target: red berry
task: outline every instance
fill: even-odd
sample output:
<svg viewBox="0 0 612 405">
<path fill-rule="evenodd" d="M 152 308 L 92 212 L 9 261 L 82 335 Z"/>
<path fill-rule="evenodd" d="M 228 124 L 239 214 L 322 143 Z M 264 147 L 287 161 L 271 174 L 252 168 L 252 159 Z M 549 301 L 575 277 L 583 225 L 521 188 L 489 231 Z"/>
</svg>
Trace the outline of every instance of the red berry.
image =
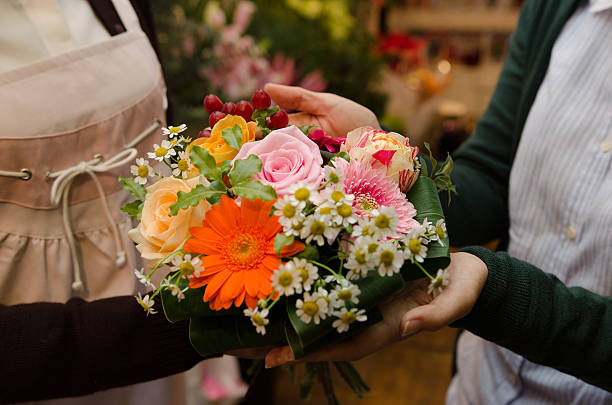
<svg viewBox="0 0 612 405">
<path fill-rule="evenodd" d="M 224 104 L 222 109 L 221 111 L 229 115 L 230 115 L 234 114 L 236 105 L 232 102 L 228 102 Z"/>
<path fill-rule="evenodd" d="M 224 118 L 226 115 L 226 114 L 220 111 L 214 111 L 209 117 L 209 124 L 211 128 L 220 120 Z"/>
<path fill-rule="evenodd" d="M 254 110 L 252 106 L 248 101 L 242 100 L 237 103 L 236 108 L 234 112 L 234 114 L 238 115 L 242 117 L 247 121 L 250 121 Z"/>
<path fill-rule="evenodd" d="M 278 111 L 270 116 L 270 125 L 272 129 L 276 129 L 283 128 L 287 126 L 289 121 L 287 112 L 283 109 L 279 109 Z"/>
<path fill-rule="evenodd" d="M 271 105 L 271 101 L 270 97 L 264 90 L 260 89 L 255 91 L 251 99 L 254 109 L 266 109 Z"/>
<path fill-rule="evenodd" d="M 210 114 L 217 111 L 221 111 L 223 107 L 223 104 L 219 97 L 213 94 L 208 94 L 204 99 L 204 106 L 207 112 Z"/>
<path fill-rule="evenodd" d="M 207 128 L 200 131 L 198 135 L 198 138 L 207 138 L 211 136 L 211 129 L 209 129 Z"/>
</svg>

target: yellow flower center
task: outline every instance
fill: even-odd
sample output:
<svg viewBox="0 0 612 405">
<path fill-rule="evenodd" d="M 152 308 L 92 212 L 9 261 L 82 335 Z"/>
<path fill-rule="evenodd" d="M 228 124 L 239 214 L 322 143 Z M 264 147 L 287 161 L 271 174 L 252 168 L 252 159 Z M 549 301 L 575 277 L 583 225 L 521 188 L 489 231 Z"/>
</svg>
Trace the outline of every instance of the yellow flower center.
<svg viewBox="0 0 612 405">
<path fill-rule="evenodd" d="M 371 227 L 368 225 L 366 226 L 364 226 L 361 233 L 361 236 L 368 236 L 370 235 L 370 231 Z"/>
<path fill-rule="evenodd" d="M 290 287 L 293 282 L 294 278 L 290 272 L 285 271 L 279 275 L 278 282 L 279 285 L 285 288 Z"/>
<path fill-rule="evenodd" d="M 289 204 L 288 204 L 284 206 L 282 211 L 284 216 L 288 218 L 293 218 L 296 212 L 296 208 L 293 205 Z"/>
<path fill-rule="evenodd" d="M 226 260 L 234 266 L 238 266 L 242 270 L 257 267 L 265 255 L 265 242 L 261 240 L 256 236 L 259 231 L 254 229 L 252 233 L 240 233 L 233 235 L 226 239 L 225 249 Z"/>
<path fill-rule="evenodd" d="M 160 147 L 156 149 L 155 154 L 158 157 L 163 157 L 167 154 L 168 150 L 168 149 L 164 147 Z"/>
<path fill-rule="evenodd" d="M 296 231 L 300 231 L 304 226 L 304 221 L 300 221 L 299 223 L 292 225 L 292 229 Z"/>
<path fill-rule="evenodd" d="M 338 176 L 335 172 L 331 172 L 329 178 L 330 182 L 335 184 L 339 182 L 340 180 Z"/>
<path fill-rule="evenodd" d="M 390 223 L 390 219 L 387 215 L 383 214 L 381 214 L 375 219 L 374 223 L 377 228 L 381 229 L 385 229 L 389 228 Z"/>
<path fill-rule="evenodd" d="M 345 194 L 341 192 L 336 190 L 337 191 L 332 192 L 331 197 L 333 201 L 337 203 L 338 202 L 343 198 L 345 197 Z"/>
<path fill-rule="evenodd" d="M 141 165 L 140 167 L 139 165 L 137 172 L 138 176 L 142 178 L 146 178 L 148 176 L 149 172 L 149 170 L 147 166 L 145 165 Z"/>
<path fill-rule="evenodd" d="M 352 292 L 349 290 L 343 290 L 338 293 L 338 298 L 344 301 L 347 301 L 352 299 Z"/>
<path fill-rule="evenodd" d="M 172 126 L 168 128 L 169 132 L 175 134 L 180 132 L 180 128 L 178 127 Z"/>
<path fill-rule="evenodd" d="M 349 311 L 342 315 L 341 319 L 343 323 L 349 325 L 355 322 L 357 317 L 355 313 L 351 311 Z"/>
<path fill-rule="evenodd" d="M 419 239 L 417 238 L 413 238 L 409 240 L 408 246 L 409 250 L 414 254 L 416 255 L 417 254 L 421 251 L 421 243 Z"/>
<path fill-rule="evenodd" d="M 304 303 L 302 307 L 302 311 L 306 314 L 310 316 L 314 316 L 318 313 L 319 309 L 318 305 L 314 302 L 313 301 L 309 301 Z"/>
<path fill-rule="evenodd" d="M 355 260 L 360 264 L 365 264 L 366 262 L 366 255 L 364 251 L 361 248 L 357 250 L 355 254 Z"/>
<path fill-rule="evenodd" d="M 189 163 L 184 159 L 180 159 L 178 163 L 178 169 L 181 171 L 187 171 L 189 168 Z"/>
<path fill-rule="evenodd" d="M 256 314 L 251 315 L 251 319 L 253 322 L 254 323 L 259 326 L 264 326 L 265 324 L 264 318 L 262 318 L 259 314 L 255 313 Z"/>
<path fill-rule="evenodd" d="M 306 201 L 309 199 L 310 195 L 310 190 L 307 188 L 304 187 L 297 189 L 295 193 L 295 198 L 299 201 Z"/>
<path fill-rule="evenodd" d="M 297 270 L 299 273 L 302 283 L 304 283 L 308 280 L 309 276 L 309 275 L 308 271 L 304 268 L 302 267 L 298 267 Z"/>
<path fill-rule="evenodd" d="M 434 279 L 432 284 L 433 286 L 433 288 L 438 288 L 442 286 L 443 282 L 443 278 L 441 277 L 436 277 L 438 278 Z"/>
<path fill-rule="evenodd" d="M 375 253 L 378 248 L 379 244 L 375 242 L 368 244 L 368 253 L 373 254 L 371 253 Z"/>
<path fill-rule="evenodd" d="M 436 233 L 440 239 L 443 239 L 445 235 L 445 234 L 444 230 L 442 226 L 436 226 Z"/>
<path fill-rule="evenodd" d="M 352 207 L 347 204 L 342 204 L 341 206 L 337 208 L 337 211 L 340 216 L 344 218 L 350 217 L 352 214 Z"/>
<path fill-rule="evenodd" d="M 373 210 L 378 208 L 378 204 L 375 199 L 368 195 L 359 195 L 356 199 L 356 204 L 362 211 L 369 212 L 373 211 Z"/>
<path fill-rule="evenodd" d="M 394 255 L 393 251 L 388 250 L 384 250 L 381 254 L 380 256 L 380 260 L 382 264 L 388 267 L 393 263 Z"/>
<path fill-rule="evenodd" d="M 320 214 L 323 215 L 329 215 L 333 212 L 332 211 L 331 207 L 323 207 L 322 209 L 321 207 Z"/>
<path fill-rule="evenodd" d="M 326 229 L 326 224 L 320 221 L 313 221 L 310 227 L 310 233 L 316 236 L 323 235 Z"/>
<path fill-rule="evenodd" d="M 189 262 L 182 262 L 179 266 L 179 270 L 183 276 L 188 276 L 194 273 L 195 270 L 193 265 Z"/>
<path fill-rule="evenodd" d="M 146 310 L 149 310 L 150 306 L 145 303 L 144 300 L 140 300 L 138 301 L 141 307 Z"/>
</svg>

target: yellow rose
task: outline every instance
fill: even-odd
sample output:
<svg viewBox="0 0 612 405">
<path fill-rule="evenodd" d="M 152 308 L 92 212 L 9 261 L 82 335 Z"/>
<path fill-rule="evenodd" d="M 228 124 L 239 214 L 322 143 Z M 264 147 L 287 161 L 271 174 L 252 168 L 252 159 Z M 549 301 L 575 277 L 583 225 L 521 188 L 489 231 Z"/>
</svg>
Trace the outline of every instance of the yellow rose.
<svg viewBox="0 0 612 405">
<path fill-rule="evenodd" d="M 419 172 L 419 166 L 416 160 L 419 148 L 410 146 L 408 138 L 396 133 L 373 129 L 369 127 L 362 127 L 354 130 L 347 134 L 346 142 L 342 145 L 341 150 L 348 153 L 351 159 L 371 164 L 375 168 L 380 168 L 385 170 L 388 177 L 394 180 L 399 186 L 402 192 L 408 191 L 417 180 Z"/>
<path fill-rule="evenodd" d="M 183 180 L 170 177 L 163 178 L 147 188 L 147 193 L 142 212 L 142 218 L 138 227 L 129 231 L 128 236 L 137 244 L 137 248 L 144 260 L 160 260 L 182 246 L 186 240 L 190 238 L 189 229 L 194 226 L 201 226 L 206 212 L 210 208 L 210 204 L 205 200 L 201 201 L 198 206 L 184 210 L 180 209 L 176 216 L 168 216 L 170 206 L 176 203 L 178 191 L 188 192 L 200 182 L 198 178 Z"/>
<path fill-rule="evenodd" d="M 230 129 L 237 125 L 239 126 L 242 132 L 242 144 L 254 141 L 257 130 L 257 124 L 251 121 L 247 123 L 242 117 L 233 115 L 228 115 L 217 122 L 211 130 L 211 136 L 207 138 L 199 138 L 195 140 L 187 147 L 186 152 L 188 157 L 190 151 L 193 146 L 199 146 L 206 150 L 215 158 L 217 165 L 221 165 L 223 161 L 233 159 L 239 151 L 229 146 L 222 137 L 222 131 L 226 129 Z M 191 177 L 198 174 L 198 169 L 194 169 L 187 177 Z"/>
</svg>

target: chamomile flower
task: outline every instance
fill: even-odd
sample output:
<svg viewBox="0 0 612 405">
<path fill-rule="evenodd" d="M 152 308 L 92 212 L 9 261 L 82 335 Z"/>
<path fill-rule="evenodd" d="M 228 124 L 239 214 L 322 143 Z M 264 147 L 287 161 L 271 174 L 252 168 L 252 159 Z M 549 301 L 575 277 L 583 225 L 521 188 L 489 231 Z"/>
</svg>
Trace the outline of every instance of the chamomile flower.
<svg viewBox="0 0 612 405">
<path fill-rule="evenodd" d="M 366 276 L 369 270 L 373 268 L 375 264 L 373 261 L 375 256 L 368 252 L 368 245 L 374 241 L 370 238 L 358 238 L 352 246 L 350 253 L 344 267 L 345 267 L 351 270 L 348 275 L 348 279 L 355 279 Z M 379 247 L 376 244 L 376 249 Z"/>
<path fill-rule="evenodd" d="M 171 291 L 172 295 L 176 297 L 178 302 L 186 298 L 184 294 L 188 289 L 188 287 L 184 289 L 181 289 L 178 285 L 169 283 L 166 285 L 167 289 Z"/>
<path fill-rule="evenodd" d="M 305 299 L 297 299 L 296 306 L 297 310 L 296 313 L 302 322 L 307 323 L 314 321 L 315 324 L 319 324 L 321 319 L 325 319 L 327 315 L 328 307 L 327 301 L 320 298 L 318 293 L 311 294 L 305 291 L 303 298 Z"/>
<path fill-rule="evenodd" d="M 344 178 L 344 174 L 342 169 L 340 168 L 333 167 L 329 165 L 325 165 L 327 166 L 324 166 L 324 182 L 328 182 L 331 184 L 341 184 L 341 183 Z"/>
<path fill-rule="evenodd" d="M 352 324 L 356 321 L 362 322 L 367 320 L 367 315 L 365 315 L 365 309 L 361 309 L 353 308 L 349 310 L 345 307 L 344 307 L 339 311 L 334 314 L 338 319 L 333 322 L 332 326 L 336 329 L 338 333 L 342 333 L 348 331 L 351 324 Z"/>
<path fill-rule="evenodd" d="M 343 185 L 337 185 L 332 187 L 328 187 L 326 190 L 326 198 L 331 201 L 334 205 L 338 206 L 343 204 L 352 205 L 356 197 L 352 194 L 345 194 Z"/>
<path fill-rule="evenodd" d="M 376 239 L 382 239 L 392 237 L 396 235 L 399 219 L 394 207 L 382 206 L 372 212 L 372 230 Z"/>
<path fill-rule="evenodd" d="M 146 184 L 148 180 L 148 177 L 152 177 L 154 174 L 153 170 L 149 164 L 149 161 L 142 158 L 136 158 L 136 165 L 131 165 L 130 170 L 131 170 L 131 174 L 135 176 L 134 181 L 142 185 Z"/>
<path fill-rule="evenodd" d="M 404 261 L 403 253 L 399 251 L 393 243 L 389 242 L 382 242 L 380 245 L 376 253 L 376 264 L 378 267 L 378 272 L 380 276 L 390 276 L 400 271 Z"/>
<path fill-rule="evenodd" d="M 357 238 L 362 237 L 371 236 L 374 234 L 372 221 L 368 218 L 363 218 L 358 220 L 357 224 L 353 226 L 353 231 L 350 235 Z"/>
<path fill-rule="evenodd" d="M 447 236 L 446 230 L 447 232 L 446 225 L 444 219 L 440 219 L 436 222 L 435 226 L 431 226 L 429 231 L 428 229 L 428 233 L 433 234 L 429 237 L 431 241 L 438 241 L 441 246 L 445 246 L 444 245 L 443 239 Z"/>
<path fill-rule="evenodd" d="M 151 314 L 155 314 L 158 312 L 157 311 L 153 309 L 154 303 L 155 304 L 153 299 L 149 298 L 148 294 L 143 297 L 142 297 L 140 292 L 137 297 L 136 295 L 135 297 L 139 305 L 144 309 L 147 314 L 147 315 Z"/>
<path fill-rule="evenodd" d="M 156 288 L 155 286 L 148 277 L 148 276 L 144 274 L 144 268 L 139 269 L 141 270 L 134 269 L 134 273 L 139 282 L 144 285 L 148 288 L 155 290 Z"/>
<path fill-rule="evenodd" d="M 331 246 L 340 231 L 331 226 L 330 220 L 323 215 L 321 215 L 314 213 L 316 214 L 309 215 L 304 222 L 304 225 L 300 232 L 300 236 L 307 244 L 314 240 L 319 246 L 323 246 L 325 243 L 325 238 Z"/>
<path fill-rule="evenodd" d="M 334 308 L 340 306 L 338 302 L 334 300 L 330 297 L 330 293 L 323 287 L 319 286 L 320 287 L 315 290 L 318 295 L 318 301 L 324 302 L 326 306 L 326 315 L 332 315 Z M 335 280 L 335 276 L 327 276 L 326 281 L 331 279 Z"/>
<path fill-rule="evenodd" d="M 198 277 L 201 270 L 201 260 L 197 257 L 192 258 L 190 254 L 180 255 L 175 255 L 172 261 L 172 265 L 174 265 L 169 268 L 173 271 L 180 271 L 183 278 L 189 278 Z"/>
<path fill-rule="evenodd" d="M 249 317 L 252 323 L 256 328 L 256 332 L 262 335 L 266 335 L 266 327 L 269 323 L 269 319 L 267 319 L 268 313 L 269 315 L 269 310 L 267 309 L 260 310 L 258 307 L 254 309 L 246 309 L 243 311 L 244 315 Z"/>
<path fill-rule="evenodd" d="M 275 270 L 271 277 L 271 284 L 275 291 L 276 291 L 281 295 L 289 296 L 294 294 L 298 288 L 301 288 L 300 276 L 293 265 L 281 264 L 277 270 Z"/>
<path fill-rule="evenodd" d="M 283 231 L 286 236 L 291 236 L 300 237 L 300 236 L 305 224 L 305 218 L 302 214 L 302 219 L 298 222 L 289 226 L 284 226 Z M 280 223 L 280 218 L 279 221 Z"/>
<path fill-rule="evenodd" d="M 358 296 L 359 296 L 361 292 L 357 285 L 354 284 L 345 279 L 342 279 L 335 288 L 330 294 L 330 300 L 341 303 L 341 305 L 348 303 L 358 304 L 359 302 Z"/>
<path fill-rule="evenodd" d="M 176 156 L 176 151 L 175 151 L 171 142 L 167 140 L 163 140 L 160 145 L 156 144 L 155 143 L 153 147 L 154 151 L 152 152 L 148 152 L 147 156 L 152 159 L 157 160 L 161 162 L 166 158 L 170 158 L 172 156 Z"/>
<path fill-rule="evenodd" d="M 444 288 L 449 284 L 450 280 L 450 273 L 447 269 L 445 270 L 439 269 L 437 273 L 435 278 L 431 281 L 428 287 L 428 293 L 432 295 L 434 298 L 438 295 L 442 293 Z"/>
<path fill-rule="evenodd" d="M 310 263 L 305 259 L 295 258 L 285 263 L 285 266 L 290 269 L 293 269 L 297 272 L 300 283 L 296 288 L 296 293 L 301 293 L 303 289 L 303 291 L 310 291 L 312 286 L 318 277 L 318 268 L 314 265 Z"/>
<path fill-rule="evenodd" d="M 192 170 L 193 166 L 190 160 L 184 151 L 180 151 L 178 154 L 178 159 L 176 163 L 172 163 L 171 166 L 172 171 L 172 175 L 179 178 L 183 178 L 184 174 Z"/>
<path fill-rule="evenodd" d="M 313 202 L 317 201 L 318 197 L 318 193 L 316 190 L 316 186 L 314 185 L 302 182 L 298 182 L 298 183 L 292 186 L 288 190 L 288 195 L 298 203 L 298 208 L 299 206 L 301 211 L 308 201 Z"/>
<path fill-rule="evenodd" d="M 403 240 L 403 244 L 405 245 L 404 254 L 404 258 L 408 260 L 414 261 L 423 262 L 426 256 L 427 252 L 427 247 L 426 245 L 427 241 L 424 235 L 426 230 L 421 226 L 413 228 L 408 234 L 404 235 Z"/>
<path fill-rule="evenodd" d="M 302 202 L 298 202 L 291 198 L 285 197 L 278 199 L 275 203 L 273 207 L 275 208 L 274 214 L 280 216 L 279 223 L 284 227 L 290 227 L 304 220 L 305 216 L 301 213 L 306 203 Z"/>
<path fill-rule="evenodd" d="M 186 130 L 187 128 L 186 124 L 182 124 L 177 127 L 177 126 L 162 127 L 162 134 L 168 136 L 170 140 L 178 136 L 178 134 Z"/>
</svg>

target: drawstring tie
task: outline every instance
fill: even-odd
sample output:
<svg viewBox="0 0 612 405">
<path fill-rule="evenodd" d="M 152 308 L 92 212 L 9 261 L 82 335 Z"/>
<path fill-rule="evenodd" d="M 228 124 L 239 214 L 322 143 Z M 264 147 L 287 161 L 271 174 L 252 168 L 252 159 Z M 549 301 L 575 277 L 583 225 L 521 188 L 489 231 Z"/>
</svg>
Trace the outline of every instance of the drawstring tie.
<svg viewBox="0 0 612 405">
<path fill-rule="evenodd" d="M 64 230 L 68 243 L 72 260 L 74 276 L 72 286 L 73 291 L 77 291 L 82 290 L 83 286 L 81 279 L 81 271 L 69 214 L 69 193 L 74 179 L 81 174 L 89 174 L 94 182 L 99 193 L 100 197 L 107 220 L 111 227 L 116 249 L 116 264 L 120 267 L 126 263 L 126 253 L 123 249 L 123 245 L 121 241 L 118 226 L 114 220 L 108 206 L 105 194 L 101 184 L 95 173 L 105 172 L 125 165 L 133 160 L 136 156 L 138 152 L 135 148 L 128 148 L 123 150 L 109 160 L 104 161 L 102 155 L 97 155 L 91 160 L 66 169 L 48 174 L 49 178 L 54 179 L 51 190 L 51 201 L 53 205 L 58 206 L 62 202 L 62 222 Z"/>
</svg>

